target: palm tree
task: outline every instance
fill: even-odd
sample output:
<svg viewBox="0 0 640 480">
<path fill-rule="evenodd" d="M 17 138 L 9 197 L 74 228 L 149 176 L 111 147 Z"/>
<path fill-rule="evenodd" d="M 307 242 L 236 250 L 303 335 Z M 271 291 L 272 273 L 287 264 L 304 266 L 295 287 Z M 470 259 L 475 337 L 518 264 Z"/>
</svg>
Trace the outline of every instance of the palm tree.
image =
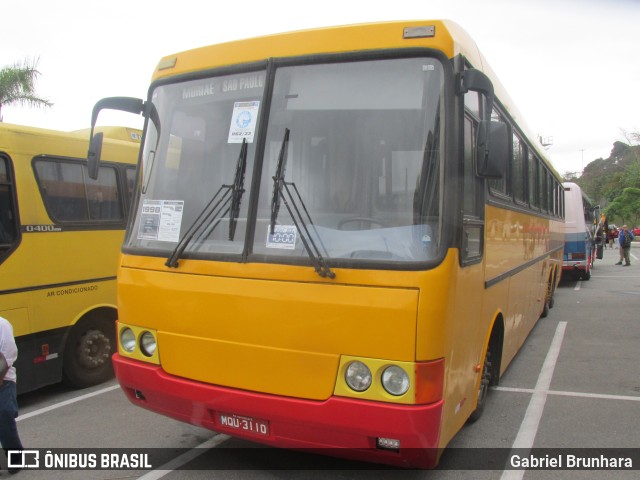
<svg viewBox="0 0 640 480">
<path fill-rule="evenodd" d="M 38 59 L 32 62 L 26 60 L 21 63 L 16 63 L 12 66 L 4 67 L 0 69 L 0 122 L 2 122 L 1 108 L 6 105 L 16 104 L 25 105 L 33 107 L 49 107 L 53 105 L 50 101 L 37 95 L 35 91 L 35 80 L 41 74 L 37 69 Z"/>
</svg>

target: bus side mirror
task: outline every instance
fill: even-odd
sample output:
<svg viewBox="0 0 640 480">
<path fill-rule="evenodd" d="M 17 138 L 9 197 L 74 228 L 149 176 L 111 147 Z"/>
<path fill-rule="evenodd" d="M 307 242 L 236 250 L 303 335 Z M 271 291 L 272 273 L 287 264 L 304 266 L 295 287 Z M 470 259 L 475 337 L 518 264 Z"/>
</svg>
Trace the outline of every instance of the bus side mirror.
<svg viewBox="0 0 640 480">
<path fill-rule="evenodd" d="M 100 162 L 101 152 L 103 140 L 103 132 L 98 132 L 90 139 L 90 143 L 87 155 L 87 161 L 88 175 L 92 180 L 96 180 L 98 176 Z"/>
<path fill-rule="evenodd" d="M 498 179 L 503 177 L 506 171 L 509 152 L 508 133 L 507 126 L 504 122 L 490 121 L 481 121 L 478 128 L 476 172 L 481 177 Z"/>
<path fill-rule="evenodd" d="M 90 140 L 89 149 L 87 155 L 88 176 L 95 181 L 98 177 L 103 137 L 103 133 L 99 132 L 94 135 L 94 132 L 99 112 L 104 109 L 112 109 L 141 115 L 144 111 L 145 103 L 140 99 L 128 97 L 110 97 L 99 100 L 95 105 L 92 112 Z M 154 111 L 157 118 L 157 112 Z"/>
<path fill-rule="evenodd" d="M 506 170 L 509 152 L 508 134 L 507 125 L 501 122 L 491 121 L 494 99 L 494 90 L 492 82 L 483 72 L 475 69 L 469 69 L 464 71 L 459 75 L 458 92 L 463 95 L 469 91 L 479 92 L 485 99 L 483 114 L 484 119 L 479 123 L 476 147 L 477 149 L 476 171 L 479 176 L 487 178 L 502 178 Z"/>
</svg>

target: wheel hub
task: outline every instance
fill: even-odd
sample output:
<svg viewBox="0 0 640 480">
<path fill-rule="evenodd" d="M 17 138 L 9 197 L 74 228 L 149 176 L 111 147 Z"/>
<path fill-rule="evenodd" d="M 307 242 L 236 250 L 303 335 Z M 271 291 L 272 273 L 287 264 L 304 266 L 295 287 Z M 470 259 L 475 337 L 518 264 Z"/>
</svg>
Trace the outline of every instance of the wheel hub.
<svg viewBox="0 0 640 480">
<path fill-rule="evenodd" d="M 105 364 L 110 357 L 111 349 L 109 338 L 104 333 L 99 330 L 88 330 L 81 338 L 77 348 L 77 352 L 78 362 L 82 367 L 92 369 L 97 368 Z"/>
</svg>

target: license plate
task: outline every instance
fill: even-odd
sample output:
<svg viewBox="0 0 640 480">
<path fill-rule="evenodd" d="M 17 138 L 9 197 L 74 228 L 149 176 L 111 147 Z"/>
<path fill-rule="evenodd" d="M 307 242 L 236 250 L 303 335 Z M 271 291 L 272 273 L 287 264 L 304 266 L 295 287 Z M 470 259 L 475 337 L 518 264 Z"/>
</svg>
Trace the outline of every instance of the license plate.
<svg viewBox="0 0 640 480">
<path fill-rule="evenodd" d="M 261 436 L 269 436 L 269 424 L 266 420 L 233 414 L 223 413 L 218 413 L 218 421 L 219 425 L 228 428 Z"/>
</svg>

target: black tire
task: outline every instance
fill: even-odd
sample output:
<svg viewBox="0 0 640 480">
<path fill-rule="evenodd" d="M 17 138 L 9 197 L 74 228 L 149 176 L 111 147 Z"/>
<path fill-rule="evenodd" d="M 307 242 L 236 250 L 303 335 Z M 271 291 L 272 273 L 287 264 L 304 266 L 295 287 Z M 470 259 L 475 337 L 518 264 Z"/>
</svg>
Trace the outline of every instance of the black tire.
<svg viewBox="0 0 640 480">
<path fill-rule="evenodd" d="M 552 277 L 549 281 L 546 294 L 545 301 L 541 315 L 541 318 L 546 318 L 548 315 L 551 308 L 553 308 L 554 304 L 555 283 Z"/>
<path fill-rule="evenodd" d="M 491 352 L 488 348 L 484 361 L 480 386 L 478 390 L 477 404 L 476 408 L 469 417 L 468 421 L 472 423 L 478 420 L 482 416 L 487 400 L 492 379 L 492 372 L 493 372 L 491 360 Z"/>
<path fill-rule="evenodd" d="M 544 300 L 544 307 L 542 307 L 542 312 L 540 315 L 541 318 L 546 318 L 550 311 L 553 307 L 554 300 L 553 299 L 553 295 L 555 292 L 555 283 L 553 283 L 553 280 L 549 280 L 549 285 L 547 285 L 547 293 Z"/>
<path fill-rule="evenodd" d="M 66 342 L 63 363 L 63 381 L 68 385 L 79 388 L 84 388 L 102 383 L 113 377 L 113 369 L 111 358 L 116 349 L 115 330 L 115 321 L 98 316 L 88 318 L 79 322 L 70 331 Z"/>
<path fill-rule="evenodd" d="M 546 298 L 544 304 L 543 309 L 540 315 L 541 318 L 545 318 L 548 316 L 549 312 L 549 302 Z"/>
</svg>

